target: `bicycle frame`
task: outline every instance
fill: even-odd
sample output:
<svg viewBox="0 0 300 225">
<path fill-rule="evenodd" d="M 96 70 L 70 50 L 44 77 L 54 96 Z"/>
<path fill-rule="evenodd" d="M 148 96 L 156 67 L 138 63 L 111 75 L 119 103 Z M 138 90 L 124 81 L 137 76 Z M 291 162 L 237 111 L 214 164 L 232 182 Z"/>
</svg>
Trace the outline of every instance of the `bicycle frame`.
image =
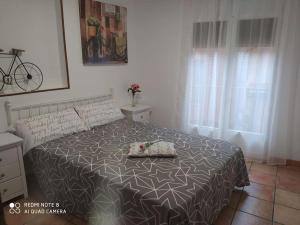
<svg viewBox="0 0 300 225">
<path fill-rule="evenodd" d="M 18 59 L 20 63 L 19 65 L 23 63 L 20 57 L 16 54 L 4 53 L 0 53 L 0 55 L 3 55 L 12 56 L 11 64 L 10 65 L 8 71 L 8 73 L 7 73 L 0 67 L 1 72 L 5 75 L 3 76 L 10 76 L 11 74 L 11 72 L 16 61 L 16 59 Z M 25 70 L 27 74 L 29 74 L 26 68 L 24 67 Z"/>
</svg>

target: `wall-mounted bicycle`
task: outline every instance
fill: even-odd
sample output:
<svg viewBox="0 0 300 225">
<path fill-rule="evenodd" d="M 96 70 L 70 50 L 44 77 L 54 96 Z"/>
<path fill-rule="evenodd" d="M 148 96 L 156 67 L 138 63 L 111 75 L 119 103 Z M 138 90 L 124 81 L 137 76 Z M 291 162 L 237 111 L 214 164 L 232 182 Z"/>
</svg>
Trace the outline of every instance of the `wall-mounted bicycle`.
<svg viewBox="0 0 300 225">
<path fill-rule="evenodd" d="M 26 92 L 30 92 L 38 90 L 42 84 L 43 80 L 43 75 L 39 67 L 34 64 L 29 62 L 25 62 L 23 63 L 20 57 L 22 53 L 26 51 L 19 49 L 13 49 L 8 53 L 4 53 L 2 49 L 0 49 L 0 55 L 4 55 L 10 57 L 11 57 L 11 63 L 8 69 L 8 73 L 6 73 L 0 66 L 0 74 L 2 77 L 2 79 L 0 75 L 0 92 L 3 89 L 4 85 L 12 85 L 16 84 L 19 88 Z M 13 70 L 14 66 L 16 68 Z"/>
</svg>

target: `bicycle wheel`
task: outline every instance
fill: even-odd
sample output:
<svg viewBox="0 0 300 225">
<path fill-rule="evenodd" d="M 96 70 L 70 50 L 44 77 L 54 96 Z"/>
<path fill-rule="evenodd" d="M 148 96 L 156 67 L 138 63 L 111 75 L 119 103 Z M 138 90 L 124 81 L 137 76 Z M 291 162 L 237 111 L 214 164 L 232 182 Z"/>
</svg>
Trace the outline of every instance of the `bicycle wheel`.
<svg viewBox="0 0 300 225">
<path fill-rule="evenodd" d="M 5 76 L 1 70 L 0 71 L 0 92 L 1 92 L 3 88 L 5 83 L 4 80 L 4 76 Z"/>
<path fill-rule="evenodd" d="M 43 79 L 43 75 L 39 67 L 32 63 L 23 63 L 19 65 L 15 68 L 14 74 L 14 78 L 16 83 L 18 87 L 27 92 L 38 90 L 41 85 L 42 85 Z"/>
</svg>

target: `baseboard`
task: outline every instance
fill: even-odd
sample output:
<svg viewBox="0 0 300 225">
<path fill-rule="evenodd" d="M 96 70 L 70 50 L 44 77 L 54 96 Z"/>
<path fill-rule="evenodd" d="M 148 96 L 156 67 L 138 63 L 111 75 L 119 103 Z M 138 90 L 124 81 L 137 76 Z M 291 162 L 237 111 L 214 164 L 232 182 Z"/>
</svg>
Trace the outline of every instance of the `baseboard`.
<svg viewBox="0 0 300 225">
<path fill-rule="evenodd" d="M 294 160 L 287 160 L 286 163 L 287 166 L 295 166 L 300 167 L 300 161 Z"/>
</svg>

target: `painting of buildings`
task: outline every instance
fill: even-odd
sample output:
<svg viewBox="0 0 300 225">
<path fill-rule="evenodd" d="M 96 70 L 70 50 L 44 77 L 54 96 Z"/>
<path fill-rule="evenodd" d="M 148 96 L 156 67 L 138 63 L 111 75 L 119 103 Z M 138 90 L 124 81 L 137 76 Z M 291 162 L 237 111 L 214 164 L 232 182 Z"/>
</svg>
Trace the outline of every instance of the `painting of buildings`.
<svg viewBox="0 0 300 225">
<path fill-rule="evenodd" d="M 96 0 L 79 0 L 80 22 L 81 34 L 82 50 L 83 64 L 97 64 L 120 63 L 128 63 L 127 46 L 127 28 L 126 24 L 127 16 L 127 9 L 123 7 L 101 2 Z"/>
</svg>

